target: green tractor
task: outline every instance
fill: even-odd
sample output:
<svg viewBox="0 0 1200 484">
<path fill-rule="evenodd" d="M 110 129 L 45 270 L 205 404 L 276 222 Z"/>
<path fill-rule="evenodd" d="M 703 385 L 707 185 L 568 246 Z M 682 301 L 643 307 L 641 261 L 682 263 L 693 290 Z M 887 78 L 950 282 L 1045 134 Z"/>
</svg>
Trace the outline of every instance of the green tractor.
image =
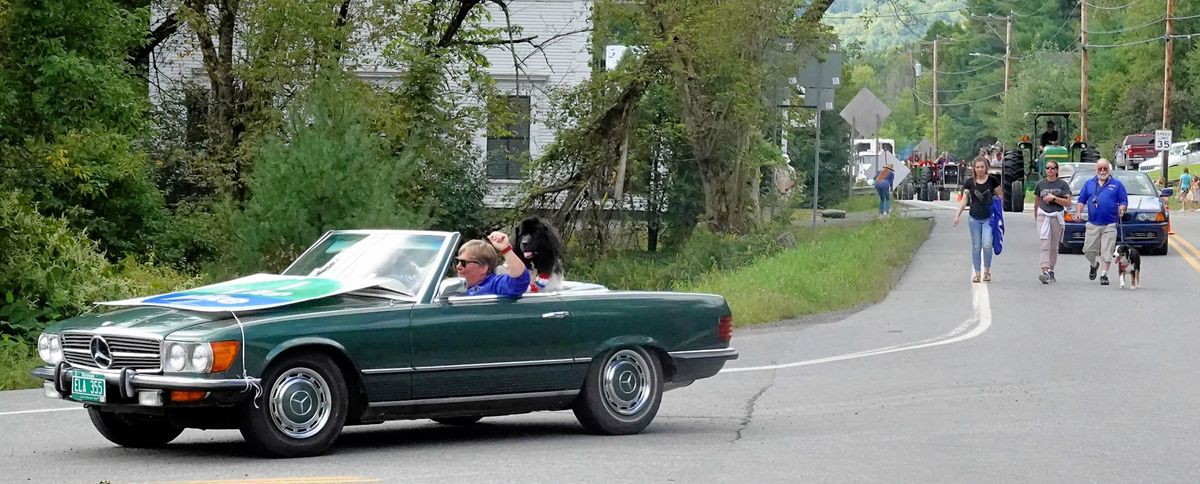
<svg viewBox="0 0 1200 484">
<path fill-rule="evenodd" d="M 1095 164 L 1100 158 L 1099 152 L 1083 140 L 1081 136 L 1075 136 L 1069 146 L 1063 146 L 1064 134 L 1074 132 L 1070 124 L 1072 115 L 1078 115 L 1078 112 L 1037 112 L 1025 114 L 1027 118 L 1031 118 L 1032 134 L 1023 136 L 1016 149 L 1009 150 L 1004 153 L 1001 181 L 1004 192 L 1003 209 L 1009 212 L 1023 212 L 1025 193 L 1032 190 L 1045 174 L 1046 161 L 1057 161 L 1060 167 L 1059 176 L 1068 179 L 1080 165 Z M 1054 140 L 1042 147 L 1041 136 L 1051 130 L 1051 125 L 1057 134 Z M 1049 118 L 1046 123 L 1047 129 L 1039 133 L 1038 126 L 1040 118 Z"/>
</svg>

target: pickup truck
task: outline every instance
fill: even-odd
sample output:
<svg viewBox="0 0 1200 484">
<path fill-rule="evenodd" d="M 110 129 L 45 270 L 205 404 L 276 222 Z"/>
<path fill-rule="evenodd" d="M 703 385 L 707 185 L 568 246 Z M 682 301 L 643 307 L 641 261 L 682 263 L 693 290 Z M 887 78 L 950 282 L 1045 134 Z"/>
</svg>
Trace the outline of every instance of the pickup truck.
<svg viewBox="0 0 1200 484">
<path fill-rule="evenodd" d="M 1119 169 L 1135 170 L 1143 161 L 1155 158 L 1158 154 L 1154 144 L 1154 134 L 1139 133 L 1141 134 L 1132 134 L 1125 136 L 1121 144 L 1117 149 L 1116 157 L 1116 164 Z"/>
</svg>

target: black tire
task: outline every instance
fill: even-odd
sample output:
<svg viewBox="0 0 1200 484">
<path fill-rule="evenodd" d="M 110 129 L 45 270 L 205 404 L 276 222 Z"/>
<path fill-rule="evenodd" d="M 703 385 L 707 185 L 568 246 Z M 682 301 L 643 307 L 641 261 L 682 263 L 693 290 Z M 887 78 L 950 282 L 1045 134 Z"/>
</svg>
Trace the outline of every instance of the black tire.
<svg viewBox="0 0 1200 484">
<path fill-rule="evenodd" d="M 1011 191 L 1010 199 L 1011 201 L 1011 211 L 1018 213 L 1023 212 L 1024 206 L 1024 195 L 1025 195 L 1023 182 L 1018 180 L 1019 181 L 1013 181 L 1010 187 Z"/>
<path fill-rule="evenodd" d="M 661 363 L 654 355 L 639 347 L 626 347 L 612 350 L 592 361 L 581 392 L 573 407 L 574 413 L 579 421 L 589 432 L 605 435 L 626 435 L 641 432 L 655 417 L 661 403 L 663 388 L 663 375 Z"/>
<path fill-rule="evenodd" d="M 1057 251 L 1058 254 L 1070 254 L 1072 250 L 1068 247 L 1060 243 L 1058 246 Z"/>
<path fill-rule="evenodd" d="M 1080 162 L 1087 163 L 1096 163 L 1100 158 L 1100 153 L 1096 150 L 1092 148 L 1086 148 L 1081 151 L 1080 156 Z"/>
<path fill-rule="evenodd" d="M 1164 256 L 1168 254 L 1169 250 L 1169 245 L 1166 241 L 1160 246 L 1151 250 L 1151 255 L 1162 255 Z"/>
<path fill-rule="evenodd" d="M 460 417 L 453 417 L 433 418 L 432 420 L 440 424 L 455 426 L 462 426 L 475 424 L 481 420 L 483 416 L 464 416 Z"/>
<path fill-rule="evenodd" d="M 927 197 L 927 201 L 932 201 L 936 200 L 937 196 L 937 191 L 935 186 L 933 182 L 927 182 L 925 186 Z"/>
<path fill-rule="evenodd" d="M 240 432 L 254 451 L 267 456 L 287 458 L 312 456 L 324 453 L 335 441 L 343 428 L 348 411 L 349 391 L 339 367 L 329 356 L 318 353 L 292 355 L 272 365 L 262 378 L 263 394 L 257 401 L 259 405 L 248 404 L 244 406 Z"/>
<path fill-rule="evenodd" d="M 181 434 L 185 428 L 171 424 L 165 417 L 130 414 L 120 414 L 102 411 L 96 407 L 88 407 L 89 417 L 96 429 L 108 440 L 123 447 L 140 448 L 156 448 L 163 447 Z"/>
</svg>

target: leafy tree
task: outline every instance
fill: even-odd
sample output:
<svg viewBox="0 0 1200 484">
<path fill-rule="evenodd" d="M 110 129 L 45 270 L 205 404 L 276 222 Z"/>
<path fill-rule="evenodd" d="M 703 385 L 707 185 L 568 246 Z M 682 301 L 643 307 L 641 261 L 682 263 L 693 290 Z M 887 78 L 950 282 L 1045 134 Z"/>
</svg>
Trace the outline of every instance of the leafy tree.
<svg viewBox="0 0 1200 484">
<path fill-rule="evenodd" d="M 331 72 L 303 94 L 302 102 L 289 112 L 284 133 L 266 137 L 257 148 L 257 163 L 249 184 L 249 197 L 243 211 L 233 218 L 233 231 L 239 241 L 232 251 L 236 258 L 236 268 L 241 271 L 280 270 L 323 232 L 334 229 L 423 227 L 426 222 L 427 207 L 410 205 L 399 196 L 403 187 L 417 178 L 413 163 L 392 153 L 385 139 L 372 129 L 372 112 L 364 108 L 371 104 L 372 93 L 361 82 Z"/>
</svg>

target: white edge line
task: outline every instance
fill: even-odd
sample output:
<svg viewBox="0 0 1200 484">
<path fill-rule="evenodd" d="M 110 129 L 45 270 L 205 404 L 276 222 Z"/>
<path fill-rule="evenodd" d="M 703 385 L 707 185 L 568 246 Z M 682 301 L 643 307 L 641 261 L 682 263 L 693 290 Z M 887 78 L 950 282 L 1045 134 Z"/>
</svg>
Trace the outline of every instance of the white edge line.
<svg viewBox="0 0 1200 484">
<path fill-rule="evenodd" d="M 82 410 L 86 407 L 80 406 L 78 407 L 55 408 L 47 409 L 26 410 L 20 411 L 0 412 L 0 416 L 4 416 L 28 414 L 52 412 L 78 410 Z"/>
<path fill-rule="evenodd" d="M 753 367 L 725 368 L 720 373 L 729 373 L 774 370 L 807 366 L 859 358 L 900 352 L 956 343 L 974 338 L 986 332 L 992 324 L 989 293 L 986 284 L 974 284 L 972 288 L 972 304 L 974 314 L 961 325 L 945 335 L 935 338 L 920 341 L 906 345 L 893 346 L 822 358 L 789 363 Z M 971 330 L 964 333 L 972 324 L 975 324 Z"/>
</svg>

